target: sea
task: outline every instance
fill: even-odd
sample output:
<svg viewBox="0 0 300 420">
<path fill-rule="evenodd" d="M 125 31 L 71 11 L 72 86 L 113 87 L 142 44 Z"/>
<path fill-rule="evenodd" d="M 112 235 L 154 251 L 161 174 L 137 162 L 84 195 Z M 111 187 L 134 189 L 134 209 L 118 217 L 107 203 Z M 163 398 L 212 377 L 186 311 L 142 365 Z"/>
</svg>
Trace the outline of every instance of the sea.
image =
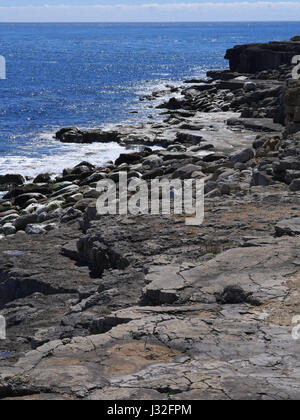
<svg viewBox="0 0 300 420">
<path fill-rule="evenodd" d="M 65 126 L 77 126 L 81 128 L 111 128 L 117 124 L 128 124 L 160 118 L 160 111 L 155 108 L 156 104 L 139 100 L 142 96 L 157 90 L 163 90 L 166 85 L 181 86 L 183 79 L 204 78 L 207 70 L 228 68 L 228 63 L 224 58 L 225 50 L 238 44 L 288 39 L 300 32 L 300 22 L 236 23 L 80 23 L 0 24 L 0 55 L 6 59 L 6 79 L 0 80 L 0 174 L 19 173 L 31 177 L 43 172 L 60 173 L 64 167 L 71 167 L 83 160 L 99 165 L 117 157 L 125 149 L 116 143 L 81 145 L 60 143 L 52 137 L 58 129 Z"/>
</svg>

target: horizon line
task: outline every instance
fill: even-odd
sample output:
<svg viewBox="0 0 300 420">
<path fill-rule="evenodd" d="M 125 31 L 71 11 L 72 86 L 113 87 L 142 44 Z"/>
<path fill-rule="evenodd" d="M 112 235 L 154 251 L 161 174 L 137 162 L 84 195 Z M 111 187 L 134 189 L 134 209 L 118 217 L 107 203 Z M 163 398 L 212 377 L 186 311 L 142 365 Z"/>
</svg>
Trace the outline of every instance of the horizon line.
<svg viewBox="0 0 300 420">
<path fill-rule="evenodd" d="M 4 24 L 9 23 L 16 24 L 20 23 L 25 24 L 35 24 L 39 23 L 44 24 L 65 24 L 72 23 L 103 24 L 111 23 L 120 24 L 127 24 L 146 23 L 150 24 L 155 23 L 292 23 L 300 23 L 300 20 L 223 20 L 219 20 L 213 21 L 209 20 L 197 21 L 188 20 L 180 21 L 175 20 L 165 21 L 151 21 L 147 20 L 143 21 L 100 21 L 81 21 L 77 20 L 71 21 L 28 21 L 1 21 L 0 19 L 0 24 Z"/>
</svg>

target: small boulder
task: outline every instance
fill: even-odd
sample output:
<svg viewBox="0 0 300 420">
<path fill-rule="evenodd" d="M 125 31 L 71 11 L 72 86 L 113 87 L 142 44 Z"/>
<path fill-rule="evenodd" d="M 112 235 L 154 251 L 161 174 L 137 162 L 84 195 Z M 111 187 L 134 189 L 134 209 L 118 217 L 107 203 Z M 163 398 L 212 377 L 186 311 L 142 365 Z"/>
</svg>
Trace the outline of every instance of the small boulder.
<svg viewBox="0 0 300 420">
<path fill-rule="evenodd" d="M 2 226 L 2 230 L 5 236 L 12 235 L 16 233 L 16 229 L 11 223 L 7 223 Z"/>
<path fill-rule="evenodd" d="M 300 191 L 300 178 L 296 178 L 298 179 L 294 179 L 289 186 L 289 190 L 293 192 Z"/>
<path fill-rule="evenodd" d="M 3 225 L 5 225 L 7 223 L 11 223 L 15 221 L 19 216 L 16 212 L 9 214 L 5 216 L 0 219 L 0 226 Z"/>
<path fill-rule="evenodd" d="M 119 158 L 116 159 L 115 164 L 117 166 L 118 166 L 124 163 L 129 164 L 131 164 L 136 163 L 140 161 L 142 157 L 140 153 L 130 153 L 126 154 L 120 154 Z"/>
<path fill-rule="evenodd" d="M 71 221 L 75 220 L 83 215 L 83 214 L 80 210 L 72 208 L 70 208 L 67 212 L 61 219 L 61 223 L 67 223 Z"/>
<path fill-rule="evenodd" d="M 236 163 L 238 162 L 241 163 L 245 163 L 249 161 L 250 159 L 254 158 L 254 152 L 252 148 L 247 148 L 242 151 L 231 156 L 231 160 Z"/>
<path fill-rule="evenodd" d="M 16 197 L 14 203 L 17 206 L 22 207 L 30 200 L 34 198 L 34 199 L 39 200 L 46 198 L 43 194 L 37 193 L 26 193 L 28 194 L 23 194 Z"/>
<path fill-rule="evenodd" d="M 192 164 L 188 164 L 179 168 L 173 172 L 172 177 L 174 179 L 178 178 L 183 179 L 187 179 L 191 178 L 193 173 L 196 172 L 202 172 L 202 167 L 197 165 Z"/>
<path fill-rule="evenodd" d="M 247 82 L 246 82 L 243 87 L 244 91 L 247 92 L 255 91 L 257 87 L 257 85 L 253 82 L 249 82 L 251 81 Z"/>
<path fill-rule="evenodd" d="M 4 186 L 15 185 L 15 186 L 24 184 L 25 180 L 23 176 L 19 174 L 8 174 L 4 175 L 0 175 L 0 186 Z"/>
<path fill-rule="evenodd" d="M 48 173 L 43 173 L 45 174 L 40 174 L 34 179 L 33 183 L 36 184 L 45 183 L 49 183 L 51 181 L 51 177 L 50 176 Z"/>
<path fill-rule="evenodd" d="M 30 224 L 26 226 L 25 231 L 28 235 L 39 235 L 44 234 L 46 233 L 46 229 L 41 225 L 36 225 L 38 224 L 30 225 Z"/>
<path fill-rule="evenodd" d="M 14 221 L 14 226 L 16 229 L 17 230 L 25 230 L 25 229 L 27 225 L 37 223 L 38 219 L 38 215 L 36 214 L 25 214 L 27 215 L 23 215 Z"/>
<path fill-rule="evenodd" d="M 255 171 L 252 176 L 252 178 L 250 186 L 267 186 L 271 184 L 272 183 L 272 179 L 266 174 L 263 172 L 259 171 Z"/>
</svg>

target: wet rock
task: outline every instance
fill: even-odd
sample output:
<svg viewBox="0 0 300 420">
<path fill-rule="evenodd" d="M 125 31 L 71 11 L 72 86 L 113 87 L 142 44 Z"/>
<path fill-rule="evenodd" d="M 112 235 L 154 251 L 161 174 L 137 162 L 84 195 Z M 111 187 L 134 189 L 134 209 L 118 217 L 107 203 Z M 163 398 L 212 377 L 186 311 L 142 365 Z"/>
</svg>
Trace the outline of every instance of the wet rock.
<svg viewBox="0 0 300 420">
<path fill-rule="evenodd" d="M 12 186 L 21 185 L 25 183 L 25 180 L 23 176 L 19 174 L 9 174 L 5 175 L 0 175 L 0 188 L 5 190 Z"/>
<path fill-rule="evenodd" d="M 59 196 L 69 196 L 79 192 L 80 188 L 78 185 L 72 184 L 70 185 L 63 187 L 65 188 L 60 188 L 54 191 L 51 197 L 55 197 L 56 200 Z"/>
<path fill-rule="evenodd" d="M 4 234 L 5 235 L 12 235 L 16 233 L 16 228 L 14 227 L 12 223 L 5 223 L 2 227 L 2 231 Z"/>
<path fill-rule="evenodd" d="M 204 156 L 203 156 L 202 160 L 209 163 L 211 162 L 215 162 L 221 160 L 226 160 L 228 158 L 227 155 L 226 155 L 219 153 L 211 153 Z"/>
<path fill-rule="evenodd" d="M 61 219 L 61 223 L 67 223 L 74 220 L 79 219 L 77 218 L 82 217 L 83 213 L 79 210 L 74 208 L 70 208 L 67 212 Z"/>
<path fill-rule="evenodd" d="M 264 145 L 266 141 L 266 139 L 264 138 L 260 138 L 256 139 L 253 143 L 253 145 L 252 145 L 254 149 L 258 149 Z"/>
<path fill-rule="evenodd" d="M 181 108 L 182 106 L 182 105 L 181 101 L 174 97 L 173 98 L 169 98 L 171 99 L 166 103 L 164 103 L 162 104 L 157 106 L 158 109 L 164 109 L 164 108 L 172 110 L 176 110 Z"/>
<path fill-rule="evenodd" d="M 202 172 L 202 166 L 200 166 L 192 164 L 188 164 L 179 168 L 172 174 L 172 178 L 175 179 L 177 178 L 182 179 L 187 179 L 191 178 L 193 173 L 196 172 Z"/>
<path fill-rule="evenodd" d="M 80 130 L 75 127 L 67 127 L 60 130 L 56 133 L 55 137 L 62 142 L 69 143 L 84 143 L 101 142 L 105 143 L 117 140 L 117 132 L 106 132 L 102 130 L 98 129 L 88 130 Z"/>
<path fill-rule="evenodd" d="M 23 194 L 19 195 L 15 198 L 14 203 L 17 206 L 22 207 L 26 205 L 29 201 L 33 199 L 37 200 L 41 200 L 46 198 L 46 196 L 42 194 L 38 193 L 26 193 L 28 194 Z"/>
<path fill-rule="evenodd" d="M 44 226 L 36 224 L 28 224 L 25 229 L 25 232 L 29 235 L 41 235 L 46 233 L 47 231 L 44 227 Z"/>
<path fill-rule="evenodd" d="M 14 212 L 11 213 L 5 216 L 0 219 L 0 225 L 4 225 L 6 223 L 14 222 L 19 216 L 19 214 L 14 211 Z"/>
<path fill-rule="evenodd" d="M 17 230 L 25 230 L 25 229 L 27 225 L 37 223 L 38 219 L 38 215 L 36 214 L 27 214 L 29 215 L 24 215 L 15 220 L 14 225 L 14 226 L 16 229 Z"/>
<path fill-rule="evenodd" d="M 40 174 L 35 178 L 33 182 L 34 184 L 45 183 L 49 183 L 51 181 L 51 177 L 49 173 L 43 173 L 45 174 Z"/>
<path fill-rule="evenodd" d="M 106 173 L 102 172 L 94 172 L 94 173 L 81 181 L 79 185 L 85 185 L 93 183 L 100 181 L 105 178 L 106 178 Z"/>
<path fill-rule="evenodd" d="M 51 190 L 54 192 L 56 192 L 72 185 L 73 185 L 72 182 L 68 181 L 64 181 L 62 182 L 56 183 L 52 185 L 51 186 Z"/>
<path fill-rule="evenodd" d="M 128 164 L 132 164 L 136 163 L 140 161 L 142 157 L 140 153 L 132 153 L 128 154 L 121 154 L 117 160 L 115 161 L 115 165 L 119 166 L 120 165 L 124 163 Z"/>
<path fill-rule="evenodd" d="M 232 161 L 238 163 L 245 163 L 247 162 L 254 157 L 254 153 L 253 149 L 249 148 L 248 148 L 246 149 L 245 149 L 239 153 L 233 155 L 231 158 Z"/>
<path fill-rule="evenodd" d="M 154 154 L 149 156 L 143 160 L 143 166 L 149 166 L 153 168 L 154 167 L 158 167 L 163 165 L 163 159 L 159 156 Z"/>
<path fill-rule="evenodd" d="M 17 187 L 8 192 L 3 198 L 6 200 L 8 199 L 12 199 L 21 195 L 26 194 L 38 194 L 47 195 L 51 193 L 51 190 L 49 185 L 45 184 L 41 185 L 33 184 L 25 184 L 25 185 Z"/>
</svg>

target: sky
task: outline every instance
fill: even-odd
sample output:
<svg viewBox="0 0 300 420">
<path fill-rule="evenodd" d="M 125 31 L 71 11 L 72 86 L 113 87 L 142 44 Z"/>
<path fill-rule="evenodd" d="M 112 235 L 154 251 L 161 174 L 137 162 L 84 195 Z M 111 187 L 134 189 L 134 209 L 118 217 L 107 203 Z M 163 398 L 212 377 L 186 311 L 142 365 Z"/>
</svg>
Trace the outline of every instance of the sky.
<svg viewBox="0 0 300 420">
<path fill-rule="evenodd" d="M 149 22 L 224 21 L 291 21 L 300 20 L 300 0 L 269 0 L 263 1 L 251 0 L 124 0 L 0 0 L 0 22 Z"/>
</svg>

